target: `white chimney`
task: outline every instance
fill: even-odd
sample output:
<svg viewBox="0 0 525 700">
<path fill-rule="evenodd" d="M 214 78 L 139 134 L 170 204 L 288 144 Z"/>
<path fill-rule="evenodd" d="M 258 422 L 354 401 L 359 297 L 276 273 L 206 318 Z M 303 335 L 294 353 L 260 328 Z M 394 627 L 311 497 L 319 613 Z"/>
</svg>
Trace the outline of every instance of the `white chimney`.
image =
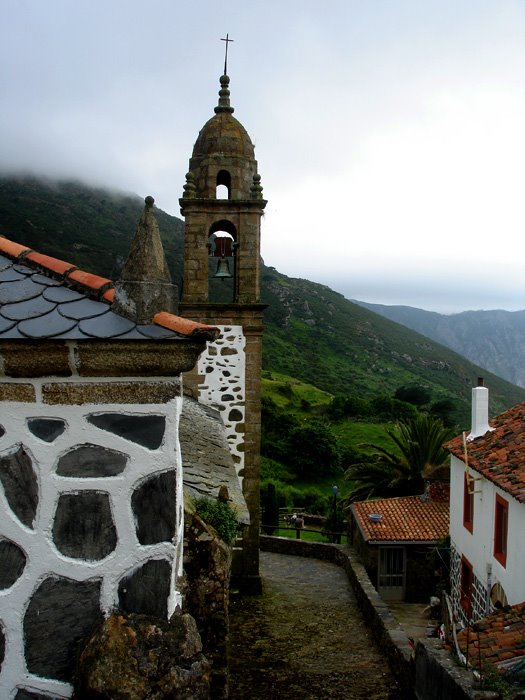
<svg viewBox="0 0 525 700">
<path fill-rule="evenodd" d="M 488 425 L 488 413 L 489 393 L 487 388 L 483 386 L 483 378 L 478 378 L 478 385 L 472 389 L 472 408 L 471 431 L 467 439 L 470 441 L 482 436 L 493 429 Z"/>
</svg>

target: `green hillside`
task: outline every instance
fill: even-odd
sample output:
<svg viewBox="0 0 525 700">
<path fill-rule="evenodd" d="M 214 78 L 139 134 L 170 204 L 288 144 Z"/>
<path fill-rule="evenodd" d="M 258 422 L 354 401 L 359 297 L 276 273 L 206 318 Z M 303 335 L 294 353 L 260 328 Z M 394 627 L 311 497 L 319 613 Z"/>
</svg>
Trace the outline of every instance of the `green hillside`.
<svg viewBox="0 0 525 700">
<path fill-rule="evenodd" d="M 353 303 L 327 287 L 307 280 L 289 278 L 271 267 L 263 266 L 261 297 L 269 306 L 265 314 L 263 362 L 266 370 L 287 375 L 331 394 L 369 398 L 379 394 L 392 396 L 398 387 L 409 384 L 422 384 L 430 389 L 433 402 L 448 397 L 458 402 L 460 421 L 468 422 L 471 388 L 477 376 L 484 376 L 491 393 L 491 414 L 496 413 L 525 399 L 525 391 L 477 367 L 459 355 L 425 337 Z M 143 200 L 135 195 L 117 193 L 72 182 L 62 183 L 44 182 L 29 178 L 2 177 L 0 181 L 0 233 L 42 252 L 67 260 L 89 271 L 115 278 L 125 259 L 143 207 Z M 183 222 L 157 209 L 157 216 L 173 281 L 180 284 L 182 267 Z"/>
</svg>

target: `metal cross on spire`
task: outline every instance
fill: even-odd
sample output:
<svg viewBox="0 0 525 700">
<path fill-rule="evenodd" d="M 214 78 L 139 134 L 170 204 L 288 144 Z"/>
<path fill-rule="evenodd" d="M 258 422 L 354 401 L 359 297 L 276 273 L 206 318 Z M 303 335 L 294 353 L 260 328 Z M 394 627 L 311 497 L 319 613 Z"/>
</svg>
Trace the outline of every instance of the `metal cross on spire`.
<svg viewBox="0 0 525 700">
<path fill-rule="evenodd" d="M 228 32 L 226 38 L 221 38 L 221 40 L 226 42 L 225 51 L 224 73 L 224 75 L 227 75 L 227 66 L 228 48 L 228 44 L 234 41 L 234 40 L 229 39 L 229 35 Z"/>
</svg>

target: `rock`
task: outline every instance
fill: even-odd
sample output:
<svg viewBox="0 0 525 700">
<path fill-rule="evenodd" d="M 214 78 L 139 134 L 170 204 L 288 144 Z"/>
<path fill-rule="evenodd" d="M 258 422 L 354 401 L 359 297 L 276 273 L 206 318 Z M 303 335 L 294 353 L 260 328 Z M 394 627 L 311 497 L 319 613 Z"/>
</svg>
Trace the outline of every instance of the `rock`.
<svg viewBox="0 0 525 700">
<path fill-rule="evenodd" d="M 74 700 L 87 700 L 95 697 L 99 700 L 160 700 L 166 698 L 181 700 L 210 700 L 210 664 L 202 653 L 202 645 L 195 621 L 189 614 L 175 613 L 169 622 L 148 616 L 132 614 L 128 616 L 116 613 L 111 616 L 96 629 L 80 655 Z"/>
</svg>

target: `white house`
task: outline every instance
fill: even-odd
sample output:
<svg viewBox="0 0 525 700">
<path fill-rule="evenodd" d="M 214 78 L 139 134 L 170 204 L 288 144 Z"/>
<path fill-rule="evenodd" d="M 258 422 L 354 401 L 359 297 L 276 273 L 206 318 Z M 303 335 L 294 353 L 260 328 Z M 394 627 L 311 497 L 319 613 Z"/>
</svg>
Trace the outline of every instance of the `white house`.
<svg viewBox="0 0 525 700">
<path fill-rule="evenodd" d="M 479 385 L 472 390 L 472 429 L 468 436 L 459 436 L 444 446 L 451 452 L 450 495 L 451 580 L 452 597 L 455 613 L 463 621 L 480 619 L 502 605 L 514 605 L 525 601 L 525 402 L 513 407 L 488 422 L 488 391 L 479 380 Z"/>
</svg>

